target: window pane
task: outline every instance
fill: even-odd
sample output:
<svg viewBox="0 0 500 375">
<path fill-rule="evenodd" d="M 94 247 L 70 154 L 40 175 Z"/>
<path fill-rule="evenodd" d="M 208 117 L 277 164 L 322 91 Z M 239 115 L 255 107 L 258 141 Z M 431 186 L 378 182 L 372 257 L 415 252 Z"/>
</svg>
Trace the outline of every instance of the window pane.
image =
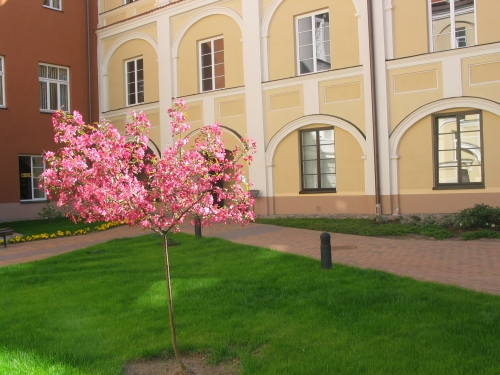
<svg viewBox="0 0 500 375">
<path fill-rule="evenodd" d="M 52 110 L 58 110 L 58 104 L 57 97 L 58 99 L 57 88 L 57 83 L 49 83 L 49 109 Z"/>
<path fill-rule="evenodd" d="M 202 80 L 202 91 L 208 91 L 213 90 L 212 79 L 205 79 L 207 80 Z"/>
<path fill-rule="evenodd" d="M 47 78 L 47 66 L 43 65 L 39 65 L 39 77 L 42 78 Z"/>
<path fill-rule="evenodd" d="M 131 61 L 127 62 L 127 72 L 134 72 L 135 70 L 135 61 Z"/>
<path fill-rule="evenodd" d="M 304 189 L 317 189 L 318 187 L 318 180 L 316 175 L 304 175 L 303 178 L 303 185 Z"/>
<path fill-rule="evenodd" d="M 128 105 L 131 105 L 136 103 L 136 100 L 135 93 L 133 94 L 129 94 L 128 97 Z"/>
<path fill-rule="evenodd" d="M 329 14 L 328 12 L 324 12 L 326 13 L 319 14 L 315 16 L 316 27 L 328 27 L 329 25 Z"/>
<path fill-rule="evenodd" d="M 39 82 L 39 89 L 40 105 L 40 109 L 44 109 L 44 110 L 48 109 L 47 94 L 47 83 L 45 82 Z"/>
<path fill-rule="evenodd" d="M 219 39 L 214 41 L 214 50 L 215 52 L 219 51 L 223 51 L 224 49 L 224 41 L 223 39 Z"/>
<path fill-rule="evenodd" d="M 137 73 L 137 79 L 138 81 L 142 81 L 144 77 L 144 71 L 142 70 L 138 70 Z"/>
<path fill-rule="evenodd" d="M 332 174 L 336 173 L 335 163 L 335 159 L 328 159 L 324 160 L 320 160 L 320 171 L 322 174 L 329 173 L 327 174 Z"/>
<path fill-rule="evenodd" d="M 312 30 L 312 18 L 310 17 L 306 17 L 298 20 L 298 31 L 301 32 L 309 30 Z"/>
<path fill-rule="evenodd" d="M 52 5 L 50 3 L 50 1 L 52 0 L 43 0 L 43 5 L 48 6 Z"/>
<path fill-rule="evenodd" d="M 137 96 L 138 97 L 137 102 L 140 103 L 144 103 L 144 92 L 139 92 Z"/>
<path fill-rule="evenodd" d="M 3 92 L 3 77 L 4 76 L 0 75 L 0 105 L 4 105 Z"/>
<path fill-rule="evenodd" d="M 135 82 L 133 82 L 128 84 L 128 94 L 130 95 L 135 94 L 135 90 L 136 86 L 135 87 Z"/>
<path fill-rule="evenodd" d="M 315 160 L 310 160 L 308 161 L 303 161 L 303 174 L 312 174 L 316 175 L 318 173 L 317 168 L 317 161 Z"/>
<path fill-rule="evenodd" d="M 211 53 L 212 48 L 211 47 L 211 42 L 206 42 L 201 44 L 201 51 L 202 55 L 206 54 Z"/>
<path fill-rule="evenodd" d="M 60 96 L 61 94 L 60 103 L 60 107 L 65 111 L 69 111 L 68 92 L 68 86 L 64 84 L 61 84 L 60 87 Z"/>
<path fill-rule="evenodd" d="M 308 60 L 300 61 L 300 74 L 310 73 L 314 71 L 314 64 L 312 59 Z"/>
<path fill-rule="evenodd" d="M 53 0 L 53 7 L 57 9 L 60 9 L 60 0 Z"/>
<path fill-rule="evenodd" d="M 299 33 L 299 46 L 312 45 L 313 41 L 312 36 L 312 31 L 307 31 L 305 32 Z"/>
<path fill-rule="evenodd" d="M 215 77 L 224 76 L 224 64 L 218 64 L 220 65 L 215 65 L 214 70 L 215 68 Z"/>
<path fill-rule="evenodd" d="M 324 144 L 333 143 L 334 141 L 334 130 L 332 129 L 328 130 L 323 130 L 319 131 L 319 134 L 320 144 Z"/>
<path fill-rule="evenodd" d="M 208 67 L 202 68 L 202 79 L 212 78 L 212 67 L 210 66 Z"/>
<path fill-rule="evenodd" d="M 336 175 L 334 174 L 324 174 L 326 175 L 321 175 L 321 188 L 326 189 L 331 189 L 336 187 Z"/>
<path fill-rule="evenodd" d="M 433 47 L 434 51 L 446 50 L 451 48 L 451 22 L 450 11 L 451 7 L 449 1 L 433 1 L 431 6 L 432 8 L 432 27 Z"/>
<path fill-rule="evenodd" d="M 442 134 L 438 135 L 438 150 L 452 150 L 456 149 L 456 133 L 452 133 L 450 134 Z"/>
<path fill-rule="evenodd" d="M 40 156 L 33 156 L 32 158 L 31 156 L 32 165 L 33 163 L 33 168 L 42 168 L 43 170 L 43 158 Z"/>
<path fill-rule="evenodd" d="M 472 182 L 478 183 L 482 182 L 482 167 L 480 166 L 470 166 L 467 168 L 468 172 L 469 181 Z"/>
<path fill-rule="evenodd" d="M 468 148 L 480 148 L 481 146 L 480 136 L 480 132 L 464 132 L 466 133 L 461 133 L 461 148 L 467 149 Z"/>
<path fill-rule="evenodd" d="M 222 77 L 216 77 L 215 80 L 215 89 L 220 89 L 225 88 L 225 76 L 220 76 Z"/>
<path fill-rule="evenodd" d="M 328 145 L 321 145 L 320 148 L 320 159 L 330 159 L 335 157 L 334 146 L 335 145 L 332 144 Z"/>
<path fill-rule="evenodd" d="M 33 191 L 33 199 L 41 199 L 45 198 L 45 196 L 44 191 L 39 189 L 40 188 L 34 188 Z M 38 186 L 39 185 L 35 185 L 35 180 L 33 183 L 34 186 Z M 36 184 L 38 184 L 38 181 L 36 181 Z"/>
<path fill-rule="evenodd" d="M 458 167 L 447 167 L 445 168 L 440 168 L 439 171 L 439 183 L 457 183 L 458 181 L 457 172 L 458 174 Z"/>
<path fill-rule="evenodd" d="M 470 114 L 472 115 L 467 115 L 459 116 L 460 131 L 462 132 L 469 131 L 479 131 L 480 129 L 480 119 L 479 114 Z"/>
<path fill-rule="evenodd" d="M 316 160 L 317 158 L 317 150 L 316 146 L 304 146 L 306 147 L 302 147 L 302 156 L 303 160 Z"/>
<path fill-rule="evenodd" d="M 439 151 L 438 154 L 438 160 L 440 167 L 444 164 L 449 165 L 451 164 L 455 166 L 457 165 L 457 157 L 455 149 L 450 151 Z"/>
<path fill-rule="evenodd" d="M 20 187 L 20 200 L 32 199 L 31 178 L 31 158 L 28 156 L 19 156 L 19 165 Z"/>
<path fill-rule="evenodd" d="M 454 115 L 453 117 L 439 118 L 438 119 L 438 134 L 449 133 L 457 132 L 457 129 L 456 118 Z"/>
<path fill-rule="evenodd" d="M 216 52 L 214 55 L 214 64 L 219 64 L 224 63 L 224 53 L 223 51 L 221 52 Z"/>
<path fill-rule="evenodd" d="M 136 61 L 136 69 L 138 70 L 142 70 L 143 68 L 143 59 L 139 59 L 137 60 Z"/>
<path fill-rule="evenodd" d="M 314 131 L 312 132 L 302 132 L 302 145 L 305 146 L 312 145 L 316 145 L 316 132 Z"/>
<path fill-rule="evenodd" d="M 53 79 L 57 80 L 58 78 L 58 68 L 49 66 L 48 69 L 48 77 L 49 79 Z"/>
<path fill-rule="evenodd" d="M 475 23 L 474 4 L 474 0 L 461 0 L 459 1 L 455 0 L 455 25 L 456 31 L 455 35 L 456 41 L 456 47 L 463 47 L 468 46 L 475 45 Z"/>
<path fill-rule="evenodd" d="M 144 81 L 142 80 L 137 82 L 137 87 L 138 93 L 144 93 Z M 141 102 L 140 99 L 139 102 Z"/>
<path fill-rule="evenodd" d="M 202 67 L 210 66 L 212 63 L 212 58 L 211 54 L 206 54 L 208 55 L 203 55 L 201 59 L 202 61 Z"/>
<path fill-rule="evenodd" d="M 479 149 L 462 149 L 461 152 L 461 162 L 462 166 L 481 165 L 481 150 Z"/>
<path fill-rule="evenodd" d="M 128 83 L 134 83 L 135 81 L 135 73 L 136 72 L 132 71 L 128 73 L 127 76 Z"/>
<path fill-rule="evenodd" d="M 308 46 L 299 47 L 299 58 L 300 60 L 311 59 L 313 58 L 313 47 L 312 45 L 308 45 Z"/>
<path fill-rule="evenodd" d="M 59 68 L 59 80 L 65 81 L 69 80 L 68 79 L 67 69 Z"/>
</svg>

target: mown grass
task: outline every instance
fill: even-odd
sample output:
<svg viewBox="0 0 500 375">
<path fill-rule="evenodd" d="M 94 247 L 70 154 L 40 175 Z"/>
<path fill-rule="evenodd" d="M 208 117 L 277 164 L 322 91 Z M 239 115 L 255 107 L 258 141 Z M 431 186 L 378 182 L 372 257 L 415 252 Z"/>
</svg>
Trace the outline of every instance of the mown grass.
<svg viewBox="0 0 500 375">
<path fill-rule="evenodd" d="M 191 236 L 180 234 L 173 237 L 180 245 L 169 248 L 172 270 L 174 307 L 179 346 L 182 353 L 203 352 L 214 362 L 236 357 L 241 360 L 241 375 L 392 374 L 500 374 L 500 297 L 442 285 L 421 282 L 376 271 L 358 269 L 337 265 L 331 270 L 322 270 L 317 260 L 232 243 L 214 238 L 195 239 Z M 0 373 L 9 375 L 84 374 L 120 374 L 123 365 L 132 359 L 172 354 L 168 330 L 168 319 L 162 251 L 160 238 L 148 235 L 138 238 L 118 240 L 37 262 L 0 268 Z"/>
<path fill-rule="evenodd" d="M 64 232 L 69 231 L 73 232 L 76 230 L 89 227 L 93 229 L 97 226 L 104 224 L 104 222 L 96 222 L 91 224 L 80 222 L 75 224 L 67 218 L 62 217 L 60 218 L 52 219 L 50 224 L 47 219 L 14 221 L 6 222 L 0 222 L 0 227 L 7 227 L 13 229 L 15 233 L 20 233 L 26 236 L 30 236 L 45 233 L 54 233 L 59 230 Z"/>
<path fill-rule="evenodd" d="M 453 232 L 446 228 L 436 225 L 407 225 L 396 222 L 376 223 L 372 219 L 350 218 L 344 218 L 340 219 L 332 218 L 293 218 L 284 217 L 280 218 L 257 218 L 256 223 L 269 224 L 282 226 L 323 231 L 338 233 L 368 236 L 399 236 L 409 234 L 415 234 L 442 239 L 450 238 L 456 236 Z"/>
</svg>

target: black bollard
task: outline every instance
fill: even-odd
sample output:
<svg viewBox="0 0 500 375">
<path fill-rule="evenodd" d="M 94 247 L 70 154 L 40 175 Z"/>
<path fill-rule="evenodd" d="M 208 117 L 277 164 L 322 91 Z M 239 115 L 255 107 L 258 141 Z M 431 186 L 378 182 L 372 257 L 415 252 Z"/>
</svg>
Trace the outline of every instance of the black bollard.
<svg viewBox="0 0 500 375">
<path fill-rule="evenodd" d="M 332 268 L 331 242 L 331 237 L 329 233 L 325 232 L 324 232 L 320 235 L 321 243 L 321 264 L 323 269 L 328 269 Z"/>
<path fill-rule="evenodd" d="M 200 218 L 195 218 L 195 226 L 194 224 L 195 232 L 195 238 L 200 238 L 202 237 L 201 222 Z"/>
</svg>

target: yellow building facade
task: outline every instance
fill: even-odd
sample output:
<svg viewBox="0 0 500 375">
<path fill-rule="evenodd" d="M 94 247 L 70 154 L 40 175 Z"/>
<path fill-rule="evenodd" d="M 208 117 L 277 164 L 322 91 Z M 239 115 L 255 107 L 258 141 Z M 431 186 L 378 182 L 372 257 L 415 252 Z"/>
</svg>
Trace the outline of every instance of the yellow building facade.
<svg viewBox="0 0 500 375">
<path fill-rule="evenodd" d="M 157 154 L 172 142 L 167 110 L 176 98 L 183 98 L 190 107 L 187 112 L 192 131 L 217 121 L 222 125 L 228 150 L 237 144 L 241 136 L 250 136 L 257 142 L 258 152 L 247 172 L 258 193 L 254 210 L 260 215 L 311 214 L 369 214 L 448 213 L 480 203 L 500 206 L 500 80 L 500 25 L 492 15 L 500 13 L 500 2 L 488 0 L 243 0 L 99 0 L 98 54 L 100 113 L 123 131 L 131 109 L 144 111 L 152 123 L 150 149 Z"/>
</svg>

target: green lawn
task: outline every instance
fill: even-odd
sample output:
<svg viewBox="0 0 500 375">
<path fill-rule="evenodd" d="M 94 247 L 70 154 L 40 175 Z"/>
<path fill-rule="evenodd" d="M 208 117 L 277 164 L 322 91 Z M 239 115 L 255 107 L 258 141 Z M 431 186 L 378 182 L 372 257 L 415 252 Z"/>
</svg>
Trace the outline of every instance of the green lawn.
<svg viewBox="0 0 500 375">
<path fill-rule="evenodd" d="M 62 218 L 53 219 L 49 225 L 48 220 L 41 219 L 39 220 L 26 220 L 6 222 L 0 222 L 0 227 L 7 227 L 13 229 L 17 233 L 21 233 L 26 236 L 35 235 L 45 233 L 54 233 L 59 230 L 65 232 L 66 230 L 73 232 L 78 229 L 89 228 L 93 229 L 97 226 L 104 224 L 104 222 L 98 222 L 89 224 L 81 222 L 75 224 L 67 218 L 61 217 Z"/>
<path fill-rule="evenodd" d="M 180 233 L 173 238 L 180 244 L 171 248 L 174 308 L 176 316 L 178 340 L 181 352 L 205 352 L 215 362 L 234 357 L 241 359 L 241 375 L 394 374 L 468 374 L 500 374 L 500 297 L 464 290 L 454 287 L 416 281 L 380 272 L 335 265 L 332 270 L 321 270 L 320 261 L 210 238 L 197 239 Z M 168 331 L 168 320 L 161 240 L 152 235 L 130 239 L 118 240 L 37 262 L 0 268 L 0 374 L 18 375 L 63 374 L 120 374 L 123 364 L 134 358 L 172 354 Z"/>
</svg>

